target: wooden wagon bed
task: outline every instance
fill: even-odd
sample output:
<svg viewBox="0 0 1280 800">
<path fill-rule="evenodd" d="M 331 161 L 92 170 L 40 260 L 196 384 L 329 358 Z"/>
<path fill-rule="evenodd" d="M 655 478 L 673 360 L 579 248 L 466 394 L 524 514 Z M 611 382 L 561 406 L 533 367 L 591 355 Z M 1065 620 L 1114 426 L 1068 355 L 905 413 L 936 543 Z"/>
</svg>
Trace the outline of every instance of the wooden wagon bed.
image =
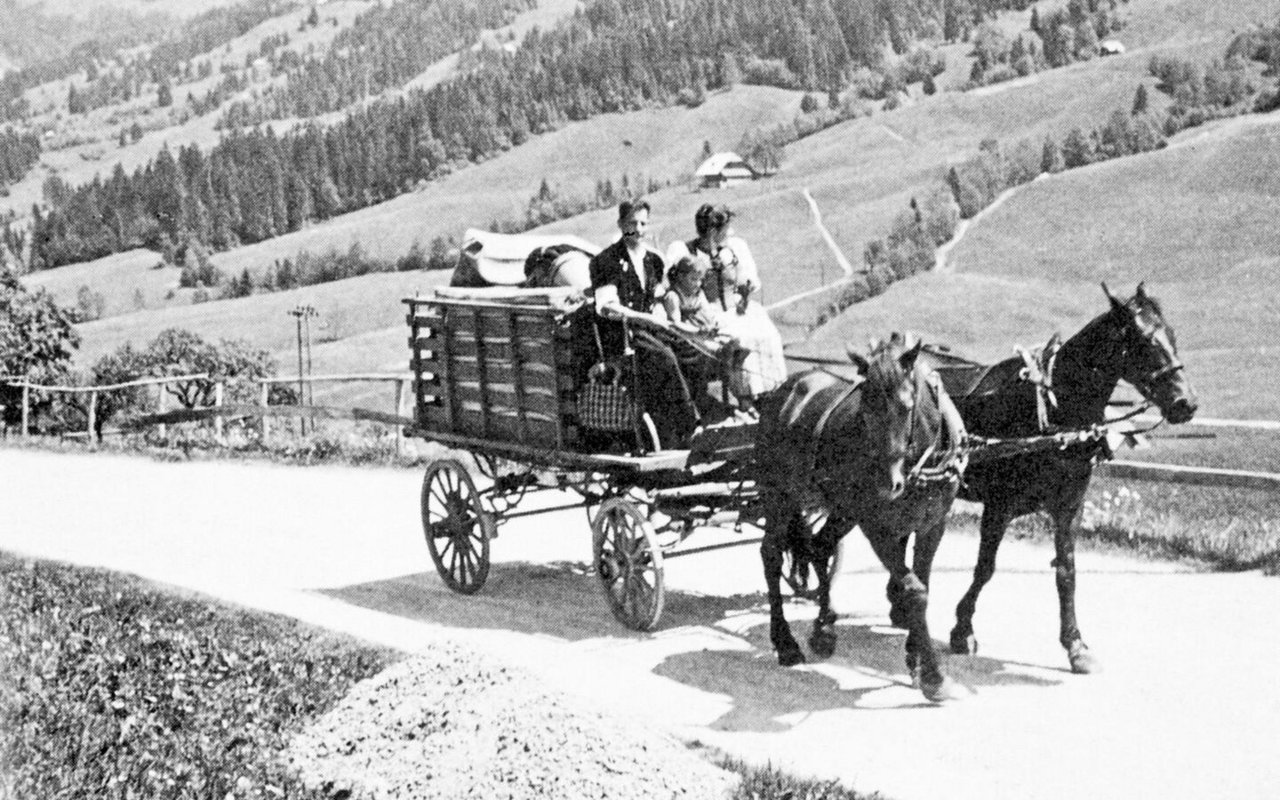
<svg viewBox="0 0 1280 800">
<path fill-rule="evenodd" d="M 411 368 L 414 375 L 415 423 L 405 434 L 433 440 L 460 449 L 551 468 L 645 473 L 679 471 L 713 462 L 737 461 L 750 454 L 751 427 L 740 424 L 705 429 L 696 434 L 690 448 L 637 454 L 600 453 L 586 449 L 575 400 L 581 381 L 573 358 L 571 321 L 584 302 L 573 290 L 439 289 L 431 297 L 405 299 L 409 309 Z"/>
</svg>

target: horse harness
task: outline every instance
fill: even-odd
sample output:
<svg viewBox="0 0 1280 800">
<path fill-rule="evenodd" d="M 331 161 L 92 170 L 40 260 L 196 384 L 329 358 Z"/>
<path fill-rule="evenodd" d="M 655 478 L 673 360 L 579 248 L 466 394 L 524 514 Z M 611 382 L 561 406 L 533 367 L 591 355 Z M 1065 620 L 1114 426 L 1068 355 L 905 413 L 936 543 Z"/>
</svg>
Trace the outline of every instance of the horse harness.
<svg viewBox="0 0 1280 800">
<path fill-rule="evenodd" d="M 1054 393 L 1053 373 L 1061 343 L 1056 333 L 1045 346 L 1031 350 L 1015 345 L 1015 351 L 1022 358 L 1023 364 L 1018 377 L 1032 384 L 1036 392 L 1037 427 L 1042 435 L 1015 439 L 1000 439 L 969 436 L 969 447 L 976 452 L 982 452 L 991 457 L 1007 457 L 1051 450 L 1061 450 L 1080 445 L 1103 445 L 1100 456 L 1096 448 L 1089 457 L 1096 460 L 1108 460 L 1113 456 L 1116 445 L 1111 442 L 1117 436 L 1131 440 L 1159 426 L 1163 420 L 1143 430 L 1116 431 L 1111 428 L 1118 423 L 1125 422 L 1149 409 L 1152 404 L 1147 400 L 1125 415 L 1082 429 L 1059 431 L 1049 421 L 1049 410 L 1057 408 L 1057 399 Z M 1167 375 L 1185 367 L 1175 356 L 1171 355 L 1170 362 L 1134 385 L 1141 391 Z M 1128 355 L 1126 348 L 1121 357 Z"/>
<path fill-rule="evenodd" d="M 908 487 L 960 480 L 968 461 L 966 430 L 958 410 L 943 389 L 940 374 L 930 369 L 925 383 L 933 392 L 935 403 L 939 409 L 940 423 L 936 436 L 905 476 Z M 825 408 L 815 424 L 807 457 L 810 474 L 816 473 L 817 446 L 831 417 L 839 406 L 859 389 L 865 381 L 860 377 L 851 380 L 824 369 L 823 371 L 848 384 Z M 919 374 L 914 374 L 917 391 L 914 395 L 908 418 L 908 438 L 915 429 L 915 415 L 918 404 Z M 937 460 L 932 461 L 945 441 L 946 448 Z"/>
<path fill-rule="evenodd" d="M 1042 434 L 1050 430 L 1049 410 L 1057 408 L 1057 401 L 1053 390 L 1052 377 L 1057 355 L 1061 345 L 1059 337 L 1055 334 L 1044 347 L 1030 351 L 1020 346 L 1015 346 L 1015 352 L 1022 358 L 1023 366 L 1019 373 L 1020 379 L 1031 383 L 1035 389 L 1037 418 L 1037 427 Z"/>
</svg>

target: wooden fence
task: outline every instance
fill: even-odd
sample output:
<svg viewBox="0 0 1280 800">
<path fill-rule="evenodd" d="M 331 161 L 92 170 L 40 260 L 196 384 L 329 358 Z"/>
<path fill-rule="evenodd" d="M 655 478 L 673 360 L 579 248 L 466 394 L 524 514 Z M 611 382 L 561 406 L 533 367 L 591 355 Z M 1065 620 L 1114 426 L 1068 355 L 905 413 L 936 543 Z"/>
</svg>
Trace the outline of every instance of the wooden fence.
<svg viewBox="0 0 1280 800">
<path fill-rule="evenodd" d="M 390 415 L 364 409 L 345 410 L 312 406 L 276 407 L 297 410 L 296 416 L 305 419 L 328 418 L 344 418 L 380 422 L 396 427 L 396 451 L 401 453 L 403 446 L 403 427 L 414 424 L 412 418 L 407 416 L 406 405 L 408 394 L 407 390 L 414 378 L 411 373 L 357 373 L 351 374 L 278 377 L 259 379 L 260 388 L 259 407 L 261 411 L 261 433 L 264 443 L 270 434 L 270 417 L 283 415 L 268 413 L 270 388 L 274 384 L 305 383 L 377 383 L 386 382 L 394 384 L 394 414 Z"/>
<path fill-rule="evenodd" d="M 205 373 L 185 375 L 152 377 L 116 384 L 87 386 L 53 386 L 36 384 L 24 381 L 8 381 L 9 386 L 22 389 L 21 435 L 29 439 L 31 418 L 31 396 L 33 391 L 68 394 L 85 394 L 89 396 L 87 407 L 87 434 L 91 437 L 96 429 L 98 398 L 102 393 L 129 388 L 154 385 L 160 387 L 158 401 L 159 413 L 164 413 L 167 395 L 163 388 L 165 384 L 195 380 L 206 380 L 210 377 Z M 215 405 L 221 405 L 225 386 L 223 382 L 218 382 L 215 386 Z"/>
<path fill-rule="evenodd" d="M 157 412 L 128 420 L 123 428 L 158 426 L 163 437 L 169 424 L 212 419 L 216 436 L 221 439 L 224 433 L 224 420 L 228 417 L 252 417 L 259 418 L 263 442 L 269 437 L 272 417 L 287 417 L 303 419 L 347 419 L 376 422 L 397 427 L 396 446 L 398 453 L 403 445 L 402 429 L 414 422 L 406 413 L 407 389 L 413 378 L 411 374 L 362 373 L 356 374 L 271 377 L 256 380 L 260 387 L 258 405 L 229 405 L 225 403 L 225 381 L 214 382 L 214 403 L 209 407 L 171 410 L 165 409 L 167 393 L 160 390 Z M 395 385 L 395 414 L 363 409 L 342 409 L 319 406 L 298 405 L 270 406 L 270 388 L 276 384 L 352 383 L 356 382 L 389 382 Z M 96 429 L 98 396 L 105 392 L 141 386 L 158 385 L 191 380 L 209 380 L 209 375 L 201 374 L 149 378 L 117 384 L 88 386 L 49 386 L 9 380 L 8 385 L 23 388 L 22 436 L 27 439 L 30 435 L 31 395 L 33 391 L 89 395 L 87 433 L 90 438 Z"/>
</svg>

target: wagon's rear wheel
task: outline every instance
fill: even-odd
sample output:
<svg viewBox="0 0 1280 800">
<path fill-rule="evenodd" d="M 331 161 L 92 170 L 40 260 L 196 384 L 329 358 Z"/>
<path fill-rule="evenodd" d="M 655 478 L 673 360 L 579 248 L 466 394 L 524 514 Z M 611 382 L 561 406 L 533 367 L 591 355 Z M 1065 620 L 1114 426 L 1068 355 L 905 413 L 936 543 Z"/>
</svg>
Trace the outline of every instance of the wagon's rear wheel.
<svg viewBox="0 0 1280 800">
<path fill-rule="evenodd" d="M 439 574 L 449 588 L 459 593 L 470 594 L 479 590 L 486 581 L 490 564 L 490 540 L 494 534 L 496 524 L 493 515 L 481 506 L 479 494 L 472 479 L 463 466 L 454 459 L 434 461 L 425 472 L 421 496 L 421 510 L 425 538 L 433 561 Z"/>
<path fill-rule="evenodd" d="M 625 497 L 612 497 L 604 501 L 592 523 L 594 561 L 606 598 L 615 617 L 627 627 L 640 631 L 651 630 L 657 623 L 663 610 L 664 598 L 662 555 L 653 527 L 636 505 Z"/>
</svg>

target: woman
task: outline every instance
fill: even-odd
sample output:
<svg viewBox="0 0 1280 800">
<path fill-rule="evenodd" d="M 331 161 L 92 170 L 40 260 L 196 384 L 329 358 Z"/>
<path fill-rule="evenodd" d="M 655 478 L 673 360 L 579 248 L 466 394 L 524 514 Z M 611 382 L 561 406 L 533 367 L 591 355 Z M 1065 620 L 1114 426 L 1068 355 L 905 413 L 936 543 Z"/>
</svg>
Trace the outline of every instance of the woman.
<svg viewBox="0 0 1280 800">
<path fill-rule="evenodd" d="M 755 396 L 774 388 L 787 378 L 781 337 L 762 305 L 751 297 L 759 290 L 760 283 L 755 262 L 744 240 L 734 235 L 728 225 L 733 215 L 726 207 L 703 204 L 695 214 L 696 239 L 673 242 L 666 254 L 668 264 L 678 263 L 681 258 L 692 256 L 706 268 L 702 288 L 707 299 L 719 312 L 720 331 L 739 341 L 749 352 L 742 365 L 740 377 L 746 393 Z"/>
</svg>

